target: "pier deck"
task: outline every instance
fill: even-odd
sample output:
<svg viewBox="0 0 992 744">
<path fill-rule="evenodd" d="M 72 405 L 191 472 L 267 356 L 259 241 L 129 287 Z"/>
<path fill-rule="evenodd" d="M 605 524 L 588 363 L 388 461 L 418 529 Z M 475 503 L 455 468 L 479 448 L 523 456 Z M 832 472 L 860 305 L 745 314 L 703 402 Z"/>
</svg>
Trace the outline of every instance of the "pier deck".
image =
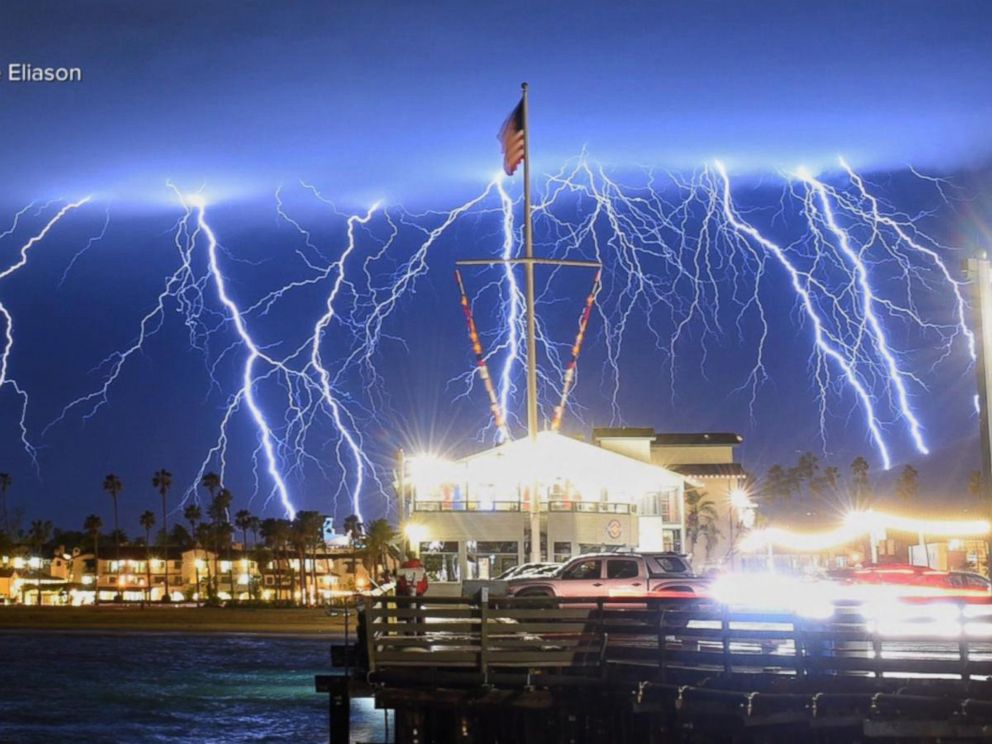
<svg viewBox="0 0 992 744">
<path fill-rule="evenodd" d="M 356 658 L 359 667 L 349 680 L 323 679 L 322 689 L 339 695 L 372 694 L 378 707 L 396 710 L 396 742 L 774 741 L 799 740 L 845 741 L 870 738 L 988 740 L 992 733 L 992 603 L 943 599 L 905 606 L 899 623 L 887 628 L 867 619 L 859 604 L 837 605 L 831 618 L 813 619 L 772 612 L 733 612 L 704 600 L 605 599 L 491 598 L 483 600 L 376 597 L 364 609 Z"/>
</svg>

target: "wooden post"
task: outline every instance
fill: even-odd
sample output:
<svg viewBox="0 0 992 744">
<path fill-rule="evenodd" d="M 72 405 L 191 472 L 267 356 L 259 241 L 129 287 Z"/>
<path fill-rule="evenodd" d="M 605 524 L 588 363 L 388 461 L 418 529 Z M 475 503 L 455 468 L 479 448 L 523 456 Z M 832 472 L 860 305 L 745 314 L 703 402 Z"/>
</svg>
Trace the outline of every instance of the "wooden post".
<svg viewBox="0 0 992 744">
<path fill-rule="evenodd" d="M 480 626 L 479 641 L 480 645 L 479 654 L 479 662 L 483 685 L 488 686 L 489 645 L 488 618 L 489 591 L 488 587 L 483 587 L 479 593 L 479 610 Z"/>
<path fill-rule="evenodd" d="M 727 606 L 723 605 L 721 621 L 724 673 L 730 674 L 732 670 L 731 651 L 731 641 L 729 633 L 729 620 Z"/>
</svg>

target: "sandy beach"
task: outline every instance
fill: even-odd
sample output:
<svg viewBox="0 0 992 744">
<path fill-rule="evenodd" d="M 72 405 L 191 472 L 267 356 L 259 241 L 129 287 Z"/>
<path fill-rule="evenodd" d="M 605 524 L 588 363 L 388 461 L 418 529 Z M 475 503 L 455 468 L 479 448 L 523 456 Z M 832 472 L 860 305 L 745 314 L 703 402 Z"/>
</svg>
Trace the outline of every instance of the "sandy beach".
<svg viewBox="0 0 992 744">
<path fill-rule="evenodd" d="M 88 631 L 221 633 L 255 633 L 259 634 L 339 636 L 344 633 L 344 619 L 341 615 L 330 616 L 322 609 L 223 608 L 112 606 L 95 607 L 0 607 L 0 632 L 7 630 L 57 631 L 61 632 Z M 354 617 L 350 628 L 354 631 Z"/>
</svg>

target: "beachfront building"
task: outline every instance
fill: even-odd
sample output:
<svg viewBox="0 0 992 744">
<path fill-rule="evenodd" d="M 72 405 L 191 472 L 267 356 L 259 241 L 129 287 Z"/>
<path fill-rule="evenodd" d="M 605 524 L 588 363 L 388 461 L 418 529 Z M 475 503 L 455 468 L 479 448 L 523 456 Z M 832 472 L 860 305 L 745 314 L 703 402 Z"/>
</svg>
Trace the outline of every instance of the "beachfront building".
<svg viewBox="0 0 992 744">
<path fill-rule="evenodd" d="M 101 548 L 97 562 L 92 551 L 83 551 L 78 548 L 67 554 L 60 550 L 50 562 L 54 576 L 63 584 L 66 591 L 59 604 L 88 604 L 115 601 L 118 596 L 125 601 L 163 601 L 167 575 L 171 601 L 203 601 L 210 595 L 212 586 L 220 600 L 300 601 L 304 591 L 312 603 L 326 602 L 341 594 L 368 588 L 372 581 L 359 556 L 347 549 L 322 549 L 308 553 L 302 564 L 296 551 L 273 551 L 263 565 L 258 564 L 255 554 L 234 543 L 231 549 L 219 553 L 200 547 L 182 549 L 154 547 L 148 552 L 144 546 L 121 546 L 119 556 L 116 547 Z"/>
<path fill-rule="evenodd" d="M 9 604 L 54 605 L 64 603 L 69 587 L 66 579 L 53 570 L 53 566 L 57 561 L 37 556 L 27 556 L 23 555 L 9 556 L 0 556 L 0 604 Z"/>
<path fill-rule="evenodd" d="M 686 479 L 686 540 L 681 549 L 692 556 L 694 566 L 698 572 L 709 566 L 739 563 L 740 557 L 733 548 L 753 523 L 755 507 L 745 489 L 746 472 L 737 459 L 737 449 L 743 440 L 739 434 L 728 432 L 657 432 L 650 428 L 598 428 L 593 430 L 593 440 L 602 447 L 650 462 L 679 474 Z M 716 518 L 699 517 L 701 505 L 712 505 Z"/>
<path fill-rule="evenodd" d="M 401 489 L 404 532 L 414 552 L 419 553 L 433 582 L 495 577 L 512 566 L 530 559 L 531 552 L 531 493 L 536 491 L 540 521 L 540 551 L 543 559 L 560 562 L 585 552 L 624 547 L 657 550 L 681 550 L 684 543 L 683 476 L 636 453 L 593 444 L 552 432 L 542 432 L 535 443 L 523 438 L 453 461 L 430 457 L 414 457 L 404 462 Z"/>
</svg>

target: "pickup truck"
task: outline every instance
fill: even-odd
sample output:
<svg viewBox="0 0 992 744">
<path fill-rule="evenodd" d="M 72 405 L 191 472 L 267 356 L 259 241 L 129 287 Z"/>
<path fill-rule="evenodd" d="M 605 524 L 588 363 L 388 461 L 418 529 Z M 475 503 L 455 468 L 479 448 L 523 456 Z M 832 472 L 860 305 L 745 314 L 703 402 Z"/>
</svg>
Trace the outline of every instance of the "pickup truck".
<svg viewBox="0 0 992 744">
<path fill-rule="evenodd" d="M 587 554 L 577 557 L 564 564 L 558 572 L 550 576 L 523 576 L 507 580 L 507 595 L 519 597 L 603 597 L 705 595 L 707 582 L 703 579 L 693 576 L 690 565 L 684 556 L 673 552 L 629 553 L 607 552 Z"/>
</svg>

